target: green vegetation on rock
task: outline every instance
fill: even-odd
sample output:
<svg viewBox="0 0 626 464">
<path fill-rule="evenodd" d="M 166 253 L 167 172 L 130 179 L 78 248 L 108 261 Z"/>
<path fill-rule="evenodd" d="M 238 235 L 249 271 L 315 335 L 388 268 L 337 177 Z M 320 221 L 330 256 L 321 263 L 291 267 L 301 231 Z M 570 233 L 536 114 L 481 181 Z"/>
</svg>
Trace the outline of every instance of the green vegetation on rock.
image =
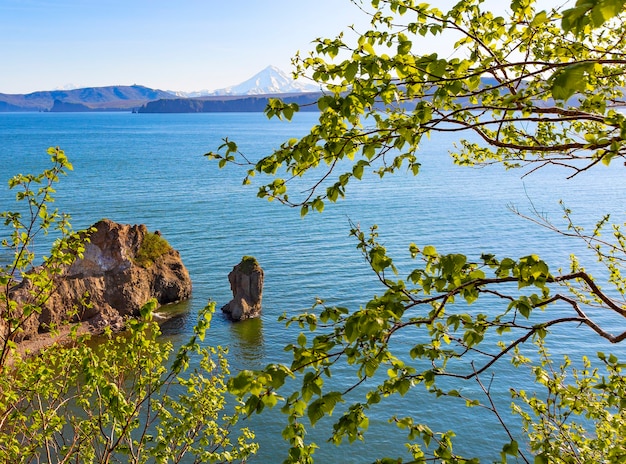
<svg viewBox="0 0 626 464">
<path fill-rule="evenodd" d="M 148 232 L 145 235 L 134 259 L 135 264 L 142 267 L 147 268 L 151 267 L 160 257 L 167 253 L 172 249 L 167 240 L 157 233 Z"/>
<path fill-rule="evenodd" d="M 240 267 L 241 272 L 248 275 L 252 273 L 255 268 L 258 267 L 258 262 L 255 257 L 251 256 L 243 256 L 241 261 L 239 265 Z"/>
</svg>

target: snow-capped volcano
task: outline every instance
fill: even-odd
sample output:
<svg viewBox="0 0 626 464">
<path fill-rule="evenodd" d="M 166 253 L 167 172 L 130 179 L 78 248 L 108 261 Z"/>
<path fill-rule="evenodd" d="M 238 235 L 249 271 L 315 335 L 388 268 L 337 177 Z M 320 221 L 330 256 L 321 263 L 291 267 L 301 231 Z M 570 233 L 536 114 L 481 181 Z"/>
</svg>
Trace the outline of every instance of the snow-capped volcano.
<svg viewBox="0 0 626 464">
<path fill-rule="evenodd" d="M 315 92 L 320 90 L 319 86 L 307 83 L 303 81 L 296 81 L 280 69 L 274 66 L 269 66 L 249 79 L 239 84 L 212 91 L 206 90 L 191 92 L 171 92 L 179 96 L 188 97 L 195 97 L 217 95 L 255 95 L 279 93 L 304 92 Z"/>
<path fill-rule="evenodd" d="M 279 93 L 302 92 L 314 92 L 320 90 L 318 86 L 304 82 L 294 80 L 283 71 L 274 66 L 269 66 L 249 79 L 239 84 L 214 91 L 212 94 L 217 95 L 253 95 Z"/>
<path fill-rule="evenodd" d="M 203 90 L 190 92 L 178 91 L 168 91 L 176 96 L 190 98 L 208 96 L 233 95 L 257 95 L 281 93 L 289 93 L 316 92 L 320 90 L 319 86 L 308 83 L 304 80 L 298 81 L 293 80 L 289 75 L 278 68 L 274 66 L 269 66 L 249 79 L 239 84 L 216 90 Z"/>
</svg>

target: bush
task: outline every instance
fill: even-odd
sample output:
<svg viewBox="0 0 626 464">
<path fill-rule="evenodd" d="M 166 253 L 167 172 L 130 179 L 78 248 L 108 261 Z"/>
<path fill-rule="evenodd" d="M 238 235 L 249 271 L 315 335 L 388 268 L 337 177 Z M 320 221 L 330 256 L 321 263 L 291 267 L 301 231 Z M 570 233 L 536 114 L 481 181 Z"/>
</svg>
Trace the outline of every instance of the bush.
<svg viewBox="0 0 626 464">
<path fill-rule="evenodd" d="M 255 257 L 251 256 L 243 256 L 240 264 L 239 264 L 241 272 L 242 272 L 247 275 L 251 274 L 254 269 L 258 266 L 258 263 Z"/>
<path fill-rule="evenodd" d="M 88 343 L 89 336 L 80 336 L 73 330 L 66 346 L 51 346 L 38 356 L 20 356 L 16 340 L 31 317 L 41 312 L 54 287 L 54 276 L 84 252 L 85 234 L 72 232 L 68 216 L 47 208 L 53 200 L 54 184 L 72 167 L 60 148 L 49 148 L 48 153 L 54 166 L 39 175 L 17 175 L 9 181 L 10 188 L 15 189 L 17 202 L 27 202 L 26 214 L 16 211 L 1 212 L 0 217 L 10 229 L 9 238 L 0 241 L 0 250 L 8 250 L 12 256 L 12 262 L 0 267 L 0 462 L 20 463 L 41 462 L 135 462 L 175 463 L 185 461 L 213 463 L 244 462 L 259 449 L 250 430 L 237 427 L 238 413 L 229 413 L 226 401 L 226 383 L 229 373 L 223 349 L 201 345 L 216 305 L 212 302 L 199 312 L 193 336 L 176 351 L 172 343 L 159 340 L 160 328 L 151 315 L 158 303 L 153 299 L 141 308 L 140 319 L 128 320 L 126 332 L 114 336 L 109 329 L 98 344 Z M 37 256 L 29 250 L 36 235 L 44 235 L 49 232 L 60 235 L 39 267 L 32 302 L 25 304 L 14 299 L 13 288 L 30 275 Z M 149 265 L 172 248 L 157 234 L 146 234 L 137 257 L 143 265 Z"/>
<path fill-rule="evenodd" d="M 167 240 L 157 233 L 152 233 L 148 232 L 145 236 L 140 246 L 134 259 L 134 263 L 141 267 L 148 268 L 152 266 L 160 257 L 167 253 L 172 249 Z"/>
</svg>

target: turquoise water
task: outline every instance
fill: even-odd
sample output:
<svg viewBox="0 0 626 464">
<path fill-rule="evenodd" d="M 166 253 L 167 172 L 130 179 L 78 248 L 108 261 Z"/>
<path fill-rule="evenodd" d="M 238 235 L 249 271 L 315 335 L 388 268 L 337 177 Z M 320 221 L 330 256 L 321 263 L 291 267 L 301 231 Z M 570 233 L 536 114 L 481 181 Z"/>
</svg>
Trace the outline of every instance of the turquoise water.
<svg viewBox="0 0 626 464">
<path fill-rule="evenodd" d="M 313 305 L 316 297 L 354 309 L 382 290 L 349 236 L 350 220 L 365 228 L 378 223 L 381 240 L 398 262 L 401 277 L 409 271 L 408 243 L 435 245 L 440 251 L 479 255 L 482 251 L 515 258 L 534 251 L 556 266 L 567 266 L 569 253 L 580 244 L 547 231 L 509 212 L 510 204 L 528 212 L 531 205 L 557 222 L 562 214 L 557 200 L 562 198 L 582 224 L 590 226 L 606 212 L 613 212 L 615 222 L 624 222 L 625 179 L 623 166 L 599 167 L 568 182 L 563 171 L 546 169 L 521 179 L 521 172 L 507 172 L 498 167 L 475 169 L 454 167 L 446 153 L 455 140 L 438 135 L 421 149 L 422 172 L 416 177 L 401 175 L 380 179 L 372 174 L 348 189 L 348 197 L 322 213 L 300 218 L 299 211 L 256 198 L 256 187 L 242 187 L 242 171 L 231 169 L 218 170 L 216 163 L 207 161 L 201 154 L 217 148 L 224 136 L 239 142 L 240 149 L 252 160 L 264 155 L 288 138 L 302 135 L 315 123 L 315 114 L 301 114 L 291 123 L 270 122 L 261 114 L 211 114 L 141 115 L 126 113 L 67 114 L 60 113 L 0 113 L 0 187 L 15 173 L 37 172 L 47 166 L 46 147 L 56 144 L 65 150 L 76 169 L 58 187 L 57 206 L 72 215 L 74 228 L 85 227 L 104 217 L 127 223 L 144 223 L 151 229 L 158 229 L 180 252 L 194 282 L 193 298 L 178 309 L 185 313 L 166 326 L 166 335 L 176 342 L 188 337 L 197 311 L 213 298 L 220 307 L 231 298 L 227 274 L 243 255 L 255 255 L 265 270 L 264 311 L 261 320 L 232 325 L 217 313 L 207 342 L 229 347 L 232 370 L 261 367 L 268 362 L 286 360 L 282 347 L 294 336 L 277 319 L 283 312 L 294 314 Z M 402 433 L 385 421 L 390 410 L 428 418 L 436 429 L 456 429 L 464 445 L 458 450 L 483 457 L 487 461 L 498 458 L 499 450 L 491 446 L 500 433 L 489 415 L 450 401 L 438 401 L 420 394 L 393 401 L 382 410 L 374 412 L 366 442 L 337 449 L 323 443 L 328 431 L 322 423 L 312 434 L 322 447 L 316 454 L 318 462 L 362 463 L 383 455 L 402 455 Z M 262 451 L 253 462 L 282 462 L 279 413 L 252 419 Z M 583 330 L 557 334 L 558 349 L 575 357 L 600 350 L 625 354 L 624 346 L 610 347 Z M 494 385 L 494 395 L 507 404 L 509 382 L 525 381 L 504 363 L 498 377 L 508 382 Z M 13 194 L 4 187 L 0 192 L 0 210 L 11 209 Z M 340 370 L 334 375 L 337 383 L 347 382 L 346 372 Z M 613 325 L 622 323 L 600 313 L 600 321 Z"/>
</svg>

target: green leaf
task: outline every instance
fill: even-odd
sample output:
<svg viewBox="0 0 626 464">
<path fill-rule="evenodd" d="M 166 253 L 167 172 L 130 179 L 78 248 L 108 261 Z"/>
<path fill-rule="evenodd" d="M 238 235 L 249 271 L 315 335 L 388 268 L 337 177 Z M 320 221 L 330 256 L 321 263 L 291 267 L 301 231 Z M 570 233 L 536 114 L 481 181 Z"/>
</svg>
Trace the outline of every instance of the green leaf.
<svg viewBox="0 0 626 464">
<path fill-rule="evenodd" d="M 517 456 L 519 448 L 517 441 L 514 440 L 509 443 L 505 444 L 502 449 L 503 454 L 514 456 Z"/>
<path fill-rule="evenodd" d="M 348 61 L 344 73 L 344 77 L 348 83 L 353 82 L 359 68 L 359 62 L 355 60 L 353 61 Z"/>
<path fill-rule="evenodd" d="M 374 49 L 370 43 L 368 42 L 366 42 L 362 44 L 362 47 L 363 51 L 369 55 L 374 56 L 376 55 L 376 53 Z"/>
<path fill-rule="evenodd" d="M 323 400 L 320 398 L 310 403 L 307 409 L 307 416 L 311 424 L 311 425 L 315 425 L 318 421 L 324 417 Z"/>
<path fill-rule="evenodd" d="M 372 269 L 376 272 L 381 272 L 391 265 L 392 261 L 386 254 L 385 248 L 381 247 L 374 247 L 370 252 L 370 258 Z"/>
<path fill-rule="evenodd" d="M 411 51 L 412 47 L 412 42 L 408 40 L 403 40 L 405 41 L 401 41 L 398 45 L 397 51 L 398 55 L 405 55 L 409 53 Z"/>
<path fill-rule="evenodd" d="M 531 26 L 535 27 L 545 23 L 548 21 L 548 17 L 546 12 L 544 11 L 539 11 L 541 12 L 537 13 L 531 22 Z"/>
<path fill-rule="evenodd" d="M 434 246 L 428 245 L 422 250 L 422 254 L 427 257 L 436 257 L 437 255 L 436 249 Z"/>
<path fill-rule="evenodd" d="M 572 96 L 576 93 L 583 92 L 586 88 L 587 82 L 585 75 L 593 70 L 593 64 L 583 63 L 568 66 L 555 74 L 553 78 L 551 87 L 552 95 L 555 100 L 567 101 Z"/>
</svg>

